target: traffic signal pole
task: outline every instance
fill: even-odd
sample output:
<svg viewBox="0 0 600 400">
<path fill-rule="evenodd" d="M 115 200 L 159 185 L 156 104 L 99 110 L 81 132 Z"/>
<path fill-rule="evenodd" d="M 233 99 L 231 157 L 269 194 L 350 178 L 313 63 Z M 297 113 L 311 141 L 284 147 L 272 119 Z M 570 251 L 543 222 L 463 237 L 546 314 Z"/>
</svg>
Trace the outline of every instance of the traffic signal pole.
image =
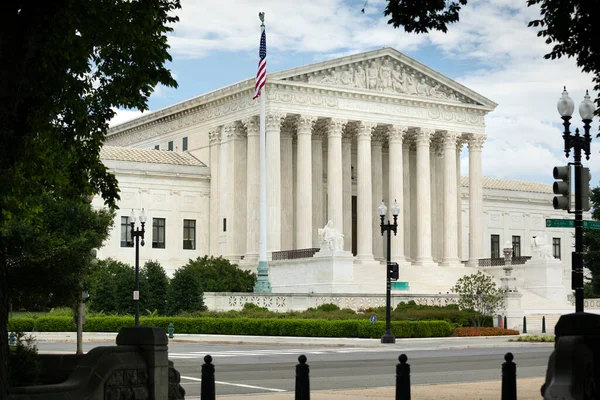
<svg viewBox="0 0 600 400">
<path fill-rule="evenodd" d="M 584 312 L 583 277 L 583 224 L 582 201 L 582 185 L 581 140 L 577 140 L 579 134 L 576 129 L 574 152 L 574 166 L 575 188 L 575 252 L 572 253 L 572 288 L 575 292 L 575 312 Z"/>
</svg>

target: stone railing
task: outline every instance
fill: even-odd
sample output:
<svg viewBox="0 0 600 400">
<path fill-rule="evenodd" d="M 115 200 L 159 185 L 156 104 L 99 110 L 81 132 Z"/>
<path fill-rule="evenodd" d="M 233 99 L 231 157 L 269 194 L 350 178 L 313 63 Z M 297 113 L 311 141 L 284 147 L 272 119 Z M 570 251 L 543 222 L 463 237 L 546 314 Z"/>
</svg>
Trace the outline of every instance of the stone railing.
<svg viewBox="0 0 600 400">
<path fill-rule="evenodd" d="M 272 253 L 272 260 L 287 260 L 296 259 L 309 258 L 313 257 L 315 253 L 316 253 L 321 249 L 317 248 L 308 248 L 306 249 L 301 249 L 280 251 Z"/>
<path fill-rule="evenodd" d="M 479 267 L 484 267 L 505 266 L 505 258 L 501 257 L 502 258 L 491 258 L 479 259 L 478 262 Z M 518 257 L 513 257 L 511 261 L 511 265 L 522 265 L 526 263 L 532 256 L 520 256 Z"/>
<path fill-rule="evenodd" d="M 594 299 L 584 299 L 584 310 L 589 308 L 590 309 L 600 309 L 600 298 L 596 298 Z M 575 298 L 573 294 L 570 294 L 566 296 L 568 300 L 571 304 L 573 307 L 575 304 Z"/>
</svg>

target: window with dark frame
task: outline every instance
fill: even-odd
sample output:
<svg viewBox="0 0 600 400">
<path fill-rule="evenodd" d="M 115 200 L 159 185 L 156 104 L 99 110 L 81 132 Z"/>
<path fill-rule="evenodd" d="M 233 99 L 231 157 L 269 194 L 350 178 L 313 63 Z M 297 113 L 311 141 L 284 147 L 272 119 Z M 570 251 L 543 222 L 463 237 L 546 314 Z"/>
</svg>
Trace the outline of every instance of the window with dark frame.
<svg viewBox="0 0 600 400">
<path fill-rule="evenodd" d="M 491 258 L 500 258 L 500 236 L 498 235 L 491 235 Z"/>
<path fill-rule="evenodd" d="M 182 142 L 182 151 L 187 151 L 188 149 L 188 137 L 183 137 Z"/>
<path fill-rule="evenodd" d="M 561 259 L 561 239 L 559 238 L 553 238 L 552 241 L 553 250 L 553 254 L 554 258 L 559 259 Z"/>
<path fill-rule="evenodd" d="M 184 219 L 183 224 L 183 249 L 188 249 L 195 250 L 195 244 L 196 220 L 190 220 Z"/>
<path fill-rule="evenodd" d="M 133 242 L 131 234 L 131 226 L 129 222 L 129 217 L 127 216 L 122 216 L 121 219 L 121 239 L 120 243 L 121 247 L 133 247 Z"/>
<path fill-rule="evenodd" d="M 155 150 L 159 150 L 160 149 L 160 145 L 155 145 L 154 148 Z"/>
<path fill-rule="evenodd" d="M 521 245 L 520 236 L 512 236 L 512 241 L 513 257 L 521 257 Z"/>
<path fill-rule="evenodd" d="M 152 248 L 156 248 L 163 249 L 165 248 L 165 218 L 153 218 L 152 233 Z"/>
<path fill-rule="evenodd" d="M 169 141 L 168 144 L 168 151 L 173 151 L 173 141 Z"/>
</svg>

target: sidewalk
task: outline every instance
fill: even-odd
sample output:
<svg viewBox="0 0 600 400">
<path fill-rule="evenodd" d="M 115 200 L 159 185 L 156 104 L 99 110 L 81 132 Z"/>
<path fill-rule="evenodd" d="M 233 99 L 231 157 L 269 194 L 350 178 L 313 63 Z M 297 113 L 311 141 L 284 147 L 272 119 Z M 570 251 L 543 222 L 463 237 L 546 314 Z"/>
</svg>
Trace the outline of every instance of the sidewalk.
<svg viewBox="0 0 600 400">
<path fill-rule="evenodd" d="M 436 385 L 412 385 L 411 390 L 411 397 L 415 400 L 498 400 L 501 395 L 501 381 L 486 381 L 482 382 Z M 395 399 L 395 387 L 385 387 L 383 388 L 322 391 L 311 391 L 311 400 L 384 400 Z M 517 379 L 517 399 L 522 400 L 542 400 L 540 389 L 544 382 L 543 378 Z M 238 395 L 216 396 L 220 400 L 293 400 L 295 396 L 293 392 L 258 395 Z M 186 400 L 200 398 L 186 396 Z"/>
</svg>

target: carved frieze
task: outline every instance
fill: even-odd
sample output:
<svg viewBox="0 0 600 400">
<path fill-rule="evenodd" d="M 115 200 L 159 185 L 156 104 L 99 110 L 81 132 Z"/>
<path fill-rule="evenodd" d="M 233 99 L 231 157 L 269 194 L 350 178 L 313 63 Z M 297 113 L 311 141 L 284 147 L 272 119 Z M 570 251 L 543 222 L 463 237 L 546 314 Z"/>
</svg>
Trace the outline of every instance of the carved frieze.
<svg viewBox="0 0 600 400">
<path fill-rule="evenodd" d="M 364 89 L 395 94 L 401 94 L 473 104 L 472 100 L 411 67 L 387 56 L 375 59 L 353 63 L 325 70 L 288 78 L 287 80 L 312 84 L 347 87 L 351 88 Z"/>
</svg>

